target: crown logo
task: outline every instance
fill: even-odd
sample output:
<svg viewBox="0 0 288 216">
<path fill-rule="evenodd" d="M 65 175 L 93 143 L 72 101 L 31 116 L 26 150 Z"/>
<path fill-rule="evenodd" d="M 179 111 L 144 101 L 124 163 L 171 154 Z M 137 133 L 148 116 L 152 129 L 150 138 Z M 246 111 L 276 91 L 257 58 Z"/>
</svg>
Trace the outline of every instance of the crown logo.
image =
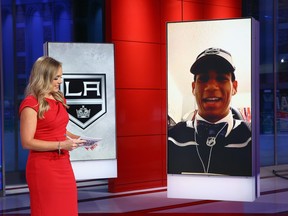
<svg viewBox="0 0 288 216">
<path fill-rule="evenodd" d="M 91 109 L 88 110 L 83 104 L 82 107 L 79 109 L 77 110 L 76 108 L 77 118 L 88 118 L 90 117 L 90 113 Z"/>
</svg>

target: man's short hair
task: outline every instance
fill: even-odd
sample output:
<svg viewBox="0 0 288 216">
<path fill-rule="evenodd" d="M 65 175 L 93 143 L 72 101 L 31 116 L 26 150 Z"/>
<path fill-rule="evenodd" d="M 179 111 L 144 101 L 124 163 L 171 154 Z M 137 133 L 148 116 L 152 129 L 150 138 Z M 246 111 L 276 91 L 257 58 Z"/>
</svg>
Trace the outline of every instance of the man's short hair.
<svg viewBox="0 0 288 216">
<path fill-rule="evenodd" d="M 215 70 L 219 73 L 223 72 L 224 73 L 231 73 L 232 75 L 232 81 L 236 80 L 235 79 L 235 77 L 234 70 L 235 72 L 235 67 L 233 63 L 232 57 L 230 53 L 220 48 L 216 48 L 212 47 L 205 50 L 198 55 L 195 61 L 192 65 L 190 69 L 190 72 L 195 75 L 202 73 L 206 73 L 211 69 Z"/>
</svg>

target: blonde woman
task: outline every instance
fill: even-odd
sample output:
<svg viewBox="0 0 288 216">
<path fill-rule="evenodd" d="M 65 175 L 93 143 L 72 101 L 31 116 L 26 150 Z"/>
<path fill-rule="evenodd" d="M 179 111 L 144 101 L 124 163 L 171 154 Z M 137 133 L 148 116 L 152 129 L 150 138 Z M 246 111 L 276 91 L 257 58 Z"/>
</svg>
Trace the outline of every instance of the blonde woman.
<svg viewBox="0 0 288 216">
<path fill-rule="evenodd" d="M 69 152 L 86 141 L 77 138 L 80 138 L 66 130 L 66 127 L 69 119 L 67 109 L 68 107 L 62 93 L 59 91 L 59 87 L 62 82 L 62 66 L 60 62 L 50 57 L 45 56 L 39 58 L 34 64 L 31 72 L 28 85 L 26 89 L 26 97 L 22 102 L 19 109 L 20 119 L 20 129 L 21 141 L 23 148 L 30 150 L 26 167 L 26 178 L 30 193 L 31 211 L 31 216 L 74 216 L 78 215 L 76 182 L 69 158 Z M 72 138 L 67 140 L 66 136 Z"/>
</svg>

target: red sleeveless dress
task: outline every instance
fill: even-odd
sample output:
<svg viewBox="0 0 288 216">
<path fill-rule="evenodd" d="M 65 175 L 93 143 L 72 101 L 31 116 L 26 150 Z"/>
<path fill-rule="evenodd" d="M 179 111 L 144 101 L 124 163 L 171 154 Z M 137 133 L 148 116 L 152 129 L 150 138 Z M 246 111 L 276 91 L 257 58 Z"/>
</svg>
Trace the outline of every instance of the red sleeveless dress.
<svg viewBox="0 0 288 216">
<path fill-rule="evenodd" d="M 26 178 L 30 194 L 31 216 L 78 216 L 77 191 L 77 187 L 69 156 L 69 152 L 65 150 L 61 150 L 61 154 L 58 154 L 58 150 L 42 152 L 30 150 L 26 167 Z M 50 108 L 44 115 L 44 119 L 37 119 L 37 126 L 34 138 L 47 141 L 64 141 L 65 139 L 66 128 L 69 119 L 67 111 L 65 107 L 61 103 L 51 99 L 46 99 L 50 106 Z M 37 99 L 32 96 L 27 96 L 22 102 L 19 109 L 19 114 L 26 107 L 32 107 L 37 113 L 39 108 Z"/>
</svg>

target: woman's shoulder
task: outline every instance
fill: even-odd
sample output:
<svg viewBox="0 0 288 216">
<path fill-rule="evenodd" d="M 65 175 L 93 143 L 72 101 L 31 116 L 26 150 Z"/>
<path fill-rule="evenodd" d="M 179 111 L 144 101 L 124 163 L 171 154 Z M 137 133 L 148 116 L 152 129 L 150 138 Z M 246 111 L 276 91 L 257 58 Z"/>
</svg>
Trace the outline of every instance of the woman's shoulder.
<svg viewBox="0 0 288 216">
<path fill-rule="evenodd" d="M 37 105 L 38 103 L 38 101 L 36 97 L 32 95 L 29 95 L 27 96 L 23 99 L 22 104 L 25 103 L 23 104 Z"/>
<path fill-rule="evenodd" d="M 26 107 L 30 107 L 34 109 L 36 111 L 38 111 L 38 101 L 34 96 L 30 95 L 29 95 L 25 97 L 21 103 L 19 109 L 19 113 Z"/>
</svg>

